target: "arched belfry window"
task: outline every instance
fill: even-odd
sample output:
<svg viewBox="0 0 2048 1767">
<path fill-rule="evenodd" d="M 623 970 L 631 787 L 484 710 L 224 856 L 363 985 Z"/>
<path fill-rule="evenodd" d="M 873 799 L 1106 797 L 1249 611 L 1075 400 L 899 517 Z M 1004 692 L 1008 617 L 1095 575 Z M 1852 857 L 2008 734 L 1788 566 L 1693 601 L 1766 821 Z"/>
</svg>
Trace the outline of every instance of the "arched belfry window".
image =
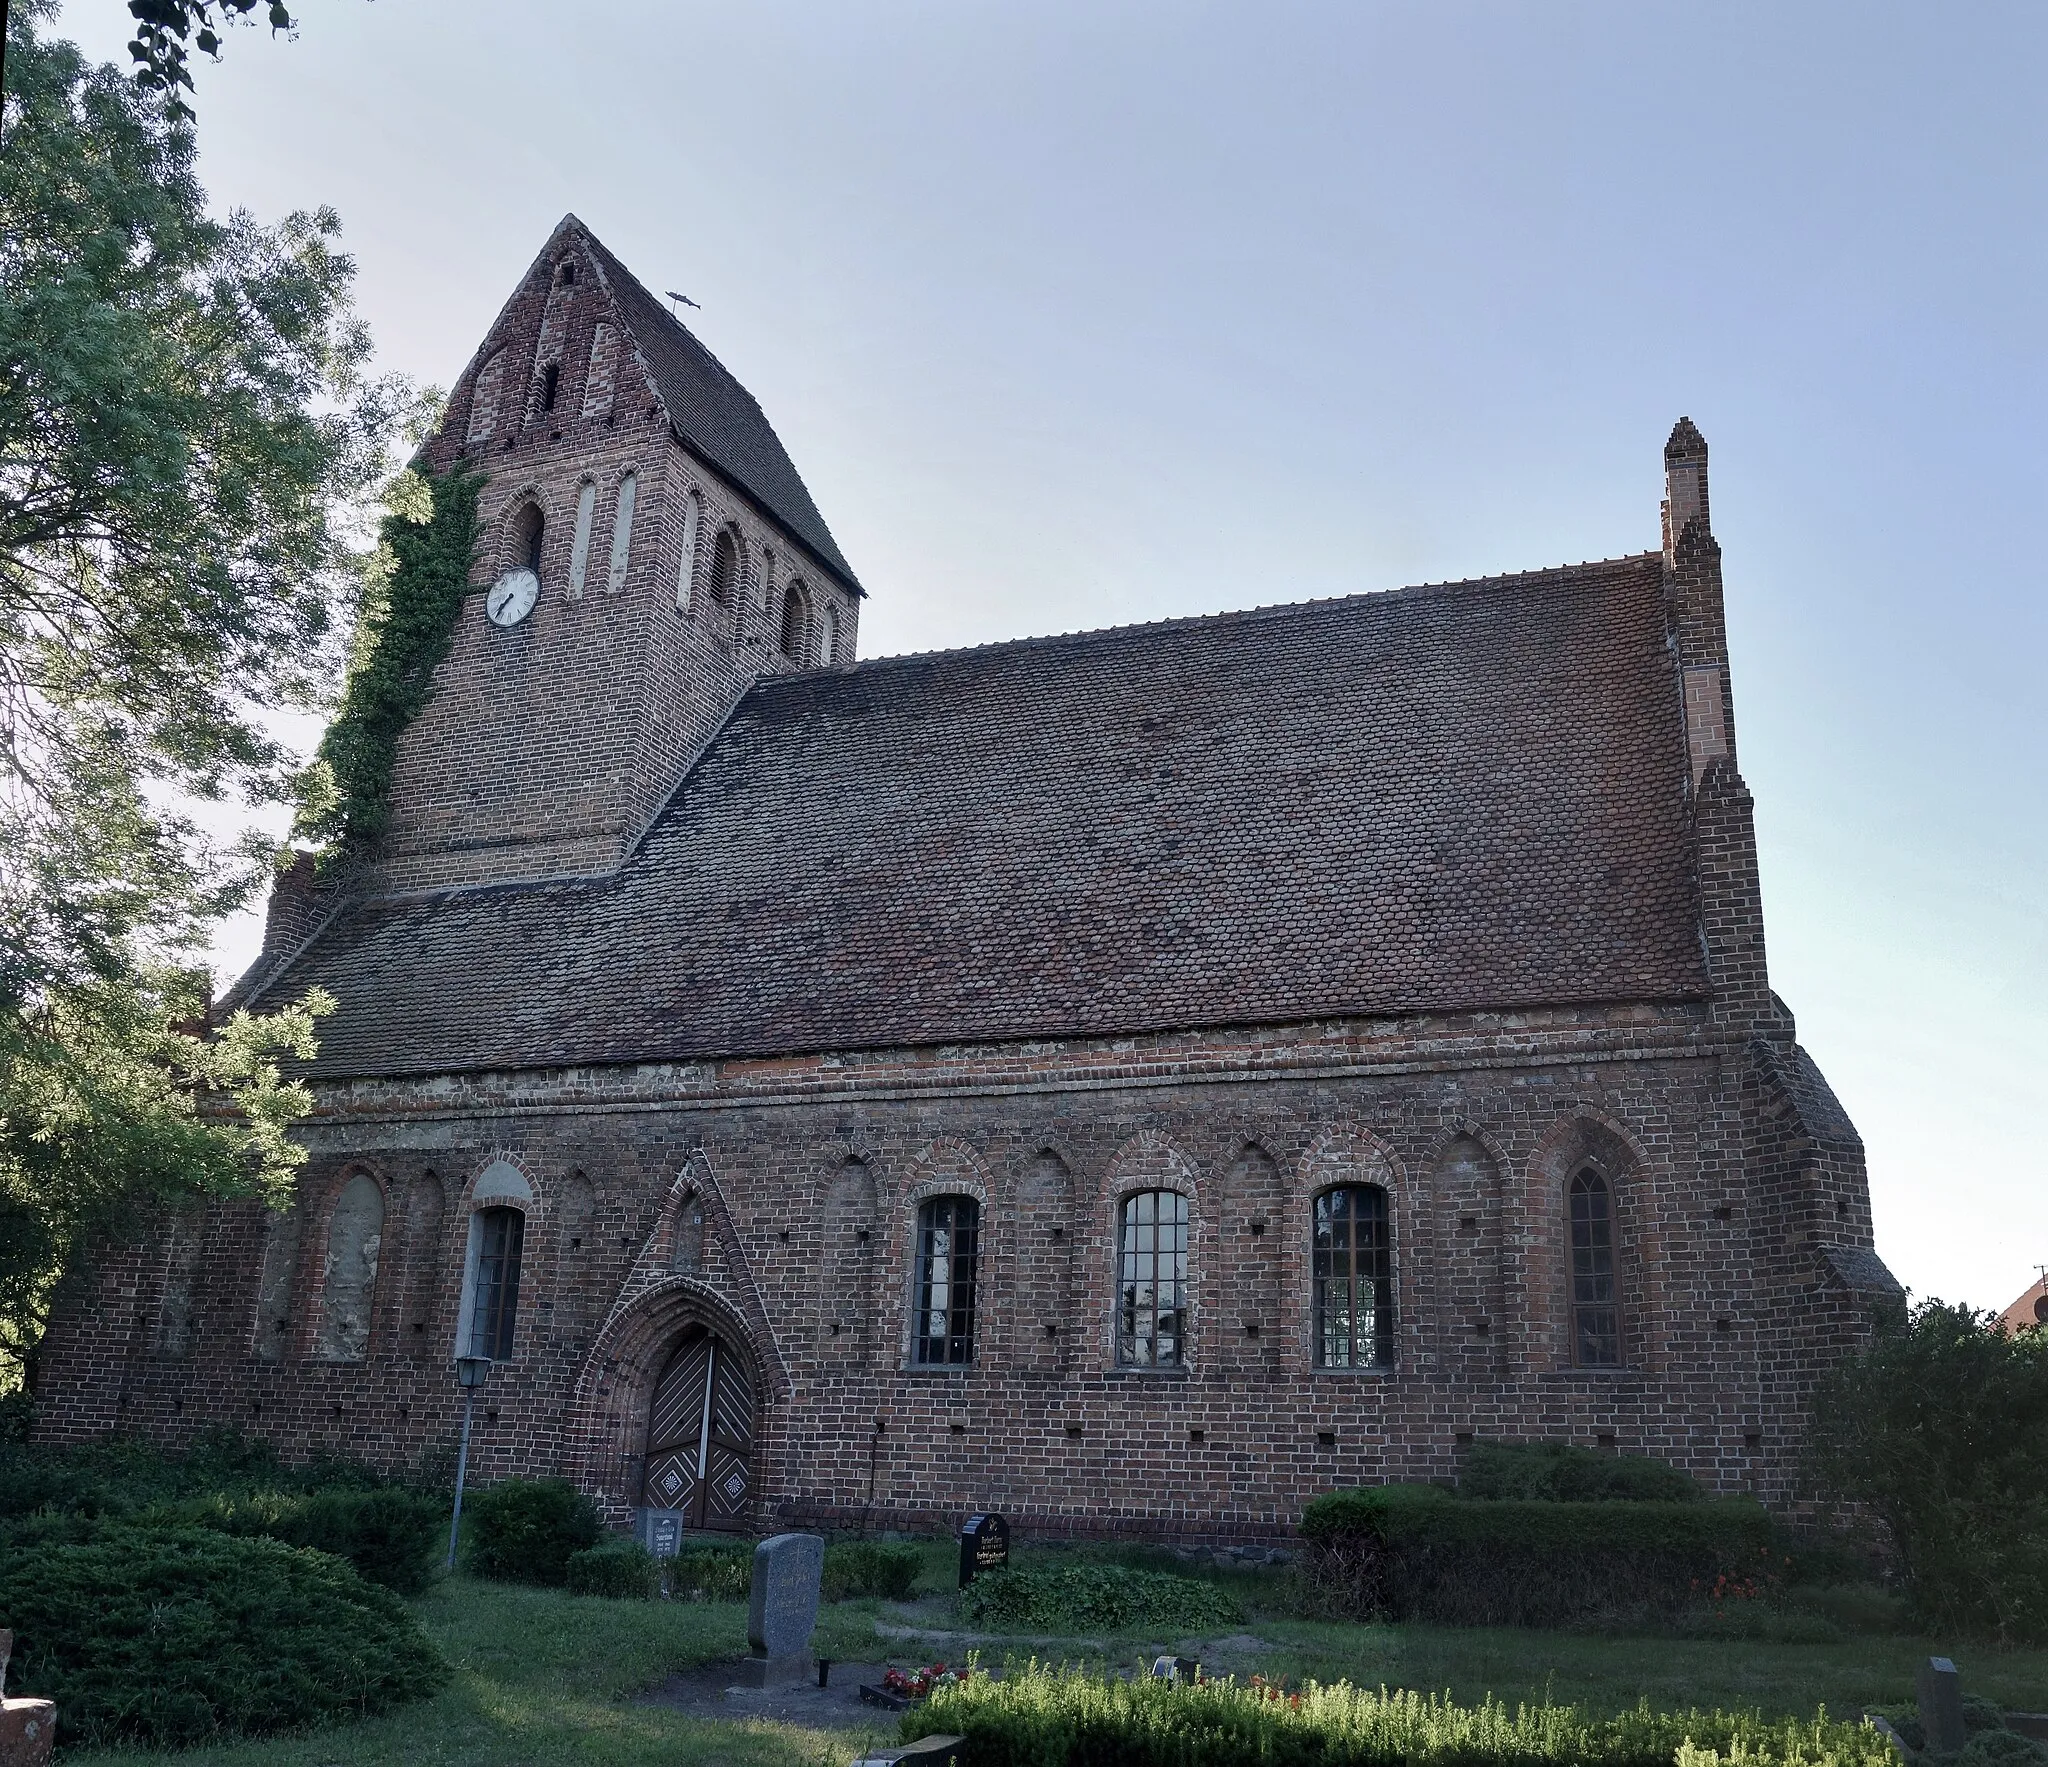
<svg viewBox="0 0 2048 1767">
<path fill-rule="evenodd" d="M 1118 1362 L 1134 1367 L 1177 1367 L 1183 1363 L 1185 1351 L 1189 1209 L 1186 1197 L 1172 1190 L 1147 1190 L 1125 1197 L 1121 1206 L 1119 1227 Z"/>
<path fill-rule="evenodd" d="M 807 662 L 808 614 L 802 583 L 796 582 L 790 585 L 784 597 L 779 640 L 782 653 L 792 661 Z"/>
<path fill-rule="evenodd" d="M 545 534 L 545 518 L 537 503 L 528 502 L 518 512 L 513 525 L 514 558 L 517 563 L 539 575 Z"/>
<path fill-rule="evenodd" d="M 1606 1178 L 1589 1166 L 1572 1177 L 1568 1191 L 1570 1246 L 1570 1301 L 1572 1361 L 1580 1367 L 1617 1367 L 1621 1361 L 1618 1299 L 1615 1275 L 1613 1194 Z"/>
<path fill-rule="evenodd" d="M 576 271 L 576 266 L 573 260 L 563 262 L 560 268 L 559 277 L 560 283 L 565 286 L 573 286 L 577 280 Z"/>
<path fill-rule="evenodd" d="M 973 1360 L 978 1261 L 979 1203 L 969 1196 L 941 1196 L 924 1201 L 918 1212 L 916 1303 L 913 1361 L 920 1365 L 964 1364 Z"/>
<path fill-rule="evenodd" d="M 1337 1369 L 1392 1366 L 1395 1347 L 1391 1240 L 1387 1192 L 1379 1185 L 1356 1185 L 1328 1190 L 1315 1197 L 1313 1217 L 1312 1278 L 1316 1367 Z"/>
<path fill-rule="evenodd" d="M 721 605 L 729 605 L 734 599 L 741 583 L 742 559 L 738 538 L 732 529 L 727 528 L 720 531 L 714 546 L 711 566 L 710 589 L 713 600 Z"/>
<path fill-rule="evenodd" d="M 555 408 L 559 392 L 560 374 L 560 363 L 552 361 L 544 366 L 541 372 L 540 407 L 543 412 L 551 412 Z"/>
</svg>

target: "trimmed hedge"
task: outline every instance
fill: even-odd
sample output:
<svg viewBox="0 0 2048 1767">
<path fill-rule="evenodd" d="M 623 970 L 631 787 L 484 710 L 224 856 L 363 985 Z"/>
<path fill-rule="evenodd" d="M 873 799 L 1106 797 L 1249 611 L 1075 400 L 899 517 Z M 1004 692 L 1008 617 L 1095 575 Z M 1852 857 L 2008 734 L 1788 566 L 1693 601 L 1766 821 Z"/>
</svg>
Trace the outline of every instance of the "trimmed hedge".
<svg viewBox="0 0 2048 1767">
<path fill-rule="evenodd" d="M 652 1599 L 661 1594 L 662 1564 L 637 1541 L 614 1539 L 571 1554 L 566 1563 L 565 1582 L 570 1593 L 621 1599 Z"/>
<path fill-rule="evenodd" d="M 1674 1612 L 1691 1604 L 1722 1575 L 1753 1577 L 1776 1566 L 1771 1522 L 1762 1507 L 1749 1499 L 1564 1503 L 1460 1500 L 1434 1486 L 1391 1485 L 1329 1493 L 1308 1505 L 1300 1529 L 1311 1543 L 1303 1574 L 1318 1600 L 1339 1613 L 1458 1625 L 1544 1626 L 1603 1616 Z"/>
<path fill-rule="evenodd" d="M 1246 1613 L 1234 1597 L 1215 1583 L 1161 1573 L 1085 1564 L 1055 1570 L 994 1572 L 977 1577 L 958 1597 L 958 1612 L 970 1623 L 999 1631 L 1052 1632 L 1116 1631 L 1137 1627 L 1171 1628 L 1177 1631 L 1243 1624 Z"/>
<path fill-rule="evenodd" d="M 1127 1767 L 1538 1767 L 1852 1767 L 1898 1767 L 1898 1756 L 1873 1726 L 1826 1720 L 1766 1720 L 1754 1714 L 1714 1712 L 1653 1713 L 1646 1705 L 1617 1718 L 1601 1718 L 1575 1707 L 1457 1706 L 1443 1696 L 1309 1684 L 1298 1693 L 1228 1681 L 1178 1685 L 1148 1679 L 1118 1680 L 1102 1674 L 1033 1664 L 996 1681 L 983 1674 L 935 1691 L 902 1719 L 903 1740 L 950 1732 L 963 1735 L 975 1767 L 1057 1767 L 1099 1763 Z"/>
<path fill-rule="evenodd" d="M 708 1601 L 746 1601 L 750 1593 L 753 1550 L 751 1543 L 729 1545 L 702 1544 L 686 1546 L 673 1558 L 663 1562 L 668 1591 L 672 1598 Z"/>
<path fill-rule="evenodd" d="M 421 1593 L 432 1581 L 446 1537 L 448 1506 L 442 1500 L 395 1486 L 346 1486 L 301 1493 L 270 1491 L 154 1505 L 132 1517 L 133 1525 L 147 1527 L 190 1525 L 211 1528 L 240 1537 L 262 1536 L 346 1558 L 366 1579 L 406 1595 Z"/>
<path fill-rule="evenodd" d="M 564 1584 L 570 1557 L 599 1544 L 603 1537 L 601 1516 L 595 1501 L 562 1478 L 507 1480 L 465 1498 L 466 1561 L 474 1572 L 482 1577 L 556 1586 Z"/>
<path fill-rule="evenodd" d="M 109 1528 L 91 1543 L 13 1550 L 0 1559 L 0 1609 L 15 1632 L 13 1692 L 55 1699 L 66 1736 L 75 1743 L 181 1746 L 238 1735 L 257 1735 L 370 1715 L 435 1691 L 448 1679 L 447 1667 L 396 1594 L 365 1582 L 347 1563 L 323 1553 L 197 1527 Z"/>
<path fill-rule="evenodd" d="M 1501 1444 L 1481 1442 L 1466 1450 L 1458 1483 L 1459 1496 L 1476 1499 L 1569 1502 L 1621 1501 L 1695 1502 L 1704 1496 L 1696 1482 L 1680 1469 L 1649 1457 L 1618 1455 L 1563 1443 Z"/>
<path fill-rule="evenodd" d="M 914 1547 L 857 1540 L 828 1544 L 824 1557 L 821 1592 L 824 1600 L 835 1602 L 866 1597 L 905 1601 L 914 1596 L 922 1559 Z"/>
</svg>

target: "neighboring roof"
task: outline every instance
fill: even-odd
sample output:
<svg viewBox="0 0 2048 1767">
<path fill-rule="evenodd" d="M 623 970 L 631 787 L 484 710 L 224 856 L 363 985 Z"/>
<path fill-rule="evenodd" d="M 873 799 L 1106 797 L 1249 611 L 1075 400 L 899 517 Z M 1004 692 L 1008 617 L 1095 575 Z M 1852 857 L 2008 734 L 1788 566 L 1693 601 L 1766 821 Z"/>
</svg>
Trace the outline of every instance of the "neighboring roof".
<svg viewBox="0 0 2048 1767">
<path fill-rule="evenodd" d="M 2002 1321 L 2008 1331 L 2019 1331 L 2048 1323 L 2048 1277 L 2028 1287 L 2002 1314 Z"/>
<path fill-rule="evenodd" d="M 316 1073 L 334 1077 L 781 1053 L 1308 1020 L 1345 1015 L 1700 998 L 1706 992 L 1681 800 L 1685 763 L 1655 555 L 1548 572 L 867 663 L 851 669 L 765 679 L 751 688 L 620 873 L 608 878 L 367 901 L 341 913 L 266 995 L 324 985 L 341 1003 L 322 1027 Z"/>
<path fill-rule="evenodd" d="M 794 465 L 757 401 L 690 331 L 573 215 L 564 223 L 574 227 L 588 247 L 654 377 L 672 425 L 685 445 L 749 494 L 848 586 L 859 592 L 861 586 L 840 551 Z"/>
</svg>

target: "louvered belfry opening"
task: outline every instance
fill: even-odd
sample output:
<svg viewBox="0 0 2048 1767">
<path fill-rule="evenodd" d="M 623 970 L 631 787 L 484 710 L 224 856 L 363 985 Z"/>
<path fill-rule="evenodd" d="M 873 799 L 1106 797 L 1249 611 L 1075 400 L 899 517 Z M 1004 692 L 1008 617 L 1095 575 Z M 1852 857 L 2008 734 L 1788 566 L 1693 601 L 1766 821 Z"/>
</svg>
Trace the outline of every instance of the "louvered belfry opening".
<svg viewBox="0 0 2048 1767">
<path fill-rule="evenodd" d="M 650 1410 L 642 1501 L 649 1507 L 682 1511 L 685 1527 L 744 1532 L 751 1504 L 754 1392 L 745 1357 L 718 1335 L 699 1325 L 682 1337 L 657 1383 Z"/>
</svg>

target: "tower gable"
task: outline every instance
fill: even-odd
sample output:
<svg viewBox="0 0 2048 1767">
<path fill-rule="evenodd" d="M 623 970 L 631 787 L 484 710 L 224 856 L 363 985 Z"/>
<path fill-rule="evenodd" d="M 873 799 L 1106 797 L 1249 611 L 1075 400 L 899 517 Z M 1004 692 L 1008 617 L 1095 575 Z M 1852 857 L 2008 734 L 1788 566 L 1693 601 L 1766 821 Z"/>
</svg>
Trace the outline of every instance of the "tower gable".
<svg viewBox="0 0 2048 1767">
<path fill-rule="evenodd" d="M 852 659 L 861 592 L 758 404 L 572 215 L 557 227 L 456 384 L 443 425 L 425 452 L 437 472 L 462 466 L 485 474 L 470 594 L 428 704 L 399 742 L 390 821 L 376 875 L 382 887 L 398 891 L 609 873 L 619 865 L 695 753 L 757 676 Z M 735 566 L 713 581 L 718 556 Z"/>
</svg>

